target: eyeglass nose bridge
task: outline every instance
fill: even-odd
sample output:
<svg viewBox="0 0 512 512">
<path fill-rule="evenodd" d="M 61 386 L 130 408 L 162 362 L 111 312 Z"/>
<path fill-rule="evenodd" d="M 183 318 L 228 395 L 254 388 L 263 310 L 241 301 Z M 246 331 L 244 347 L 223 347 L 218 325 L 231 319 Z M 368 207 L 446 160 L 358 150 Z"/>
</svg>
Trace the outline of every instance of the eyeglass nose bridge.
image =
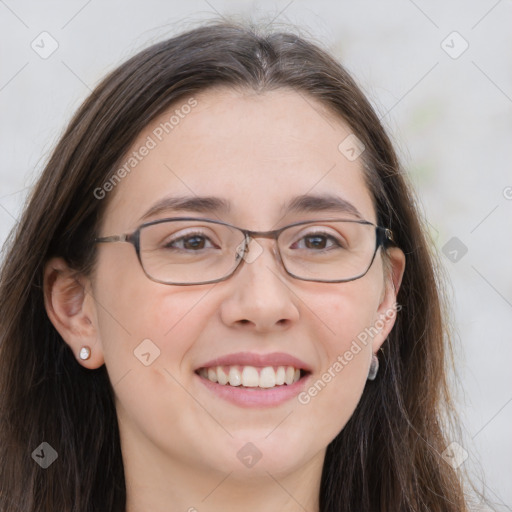
<svg viewBox="0 0 512 512">
<path fill-rule="evenodd" d="M 275 243 L 274 244 L 273 251 L 274 255 L 284 270 L 288 273 L 288 271 L 285 266 L 279 249 L 278 238 L 283 229 L 280 229 L 268 231 L 253 231 L 239 228 L 244 235 L 244 239 L 242 243 L 242 247 L 237 247 L 237 258 L 240 257 L 240 260 L 236 266 L 235 271 L 241 264 L 242 260 L 252 263 L 260 255 L 256 255 L 254 259 L 251 261 L 247 258 L 247 254 L 249 254 L 250 246 L 252 239 L 261 238 L 273 239 Z"/>
</svg>

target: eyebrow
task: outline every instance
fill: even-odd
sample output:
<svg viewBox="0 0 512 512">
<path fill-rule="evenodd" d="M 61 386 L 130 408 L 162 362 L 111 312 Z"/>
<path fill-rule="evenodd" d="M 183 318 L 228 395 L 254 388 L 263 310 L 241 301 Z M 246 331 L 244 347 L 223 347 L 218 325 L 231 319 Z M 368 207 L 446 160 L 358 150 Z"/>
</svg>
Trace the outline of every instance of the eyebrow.
<svg viewBox="0 0 512 512">
<path fill-rule="evenodd" d="M 149 208 L 140 219 L 142 221 L 159 214 L 180 211 L 187 211 L 206 214 L 212 213 L 221 214 L 225 214 L 231 212 L 231 203 L 226 199 L 213 196 L 171 196 L 162 199 Z M 330 211 L 352 215 L 361 219 L 364 219 L 358 209 L 350 202 L 338 196 L 330 194 L 304 194 L 292 198 L 289 202 L 282 205 L 280 213 L 305 213 L 326 211 Z"/>
<path fill-rule="evenodd" d="M 331 194 L 322 194 L 318 195 L 308 194 L 304 194 L 291 199 L 289 203 L 284 205 L 281 209 L 281 213 L 300 213 L 309 212 L 332 211 L 349 214 L 357 217 L 363 219 L 362 215 L 354 205 L 348 201 L 338 196 Z"/>
</svg>

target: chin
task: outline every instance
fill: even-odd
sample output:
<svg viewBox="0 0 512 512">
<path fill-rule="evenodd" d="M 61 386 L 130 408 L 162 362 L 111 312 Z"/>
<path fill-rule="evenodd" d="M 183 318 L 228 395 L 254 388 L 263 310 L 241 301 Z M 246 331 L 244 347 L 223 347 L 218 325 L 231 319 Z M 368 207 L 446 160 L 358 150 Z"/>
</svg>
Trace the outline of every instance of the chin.
<svg viewBox="0 0 512 512">
<path fill-rule="evenodd" d="M 311 446 L 311 440 L 304 438 L 297 442 L 293 441 L 294 436 L 290 435 L 290 431 L 284 430 L 278 433 L 279 426 L 270 428 L 246 430 L 242 433 L 233 433 L 228 442 L 211 460 L 217 469 L 224 471 L 233 471 L 233 475 L 241 479 L 246 479 L 249 475 L 252 479 L 256 477 L 269 478 L 268 473 L 275 475 L 285 475 L 291 473 L 305 463 L 307 459 L 304 446 Z M 277 429 L 272 432 L 273 428 Z"/>
</svg>

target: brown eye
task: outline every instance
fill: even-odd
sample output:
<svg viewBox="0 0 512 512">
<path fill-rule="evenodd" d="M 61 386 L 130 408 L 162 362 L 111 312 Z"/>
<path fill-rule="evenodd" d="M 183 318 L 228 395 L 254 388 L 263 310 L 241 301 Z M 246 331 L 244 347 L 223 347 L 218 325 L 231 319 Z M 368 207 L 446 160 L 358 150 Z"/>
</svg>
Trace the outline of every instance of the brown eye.
<svg viewBox="0 0 512 512">
<path fill-rule="evenodd" d="M 291 247 L 295 249 L 308 249 L 320 251 L 324 251 L 339 248 L 343 248 L 343 242 L 341 237 L 336 237 L 329 233 L 323 232 L 318 232 L 316 233 L 311 233 L 304 236 Z M 304 240 L 304 244 L 300 243 Z"/>
<path fill-rule="evenodd" d="M 214 247 L 209 238 L 201 234 L 188 234 L 188 235 L 173 239 L 165 243 L 163 247 L 167 249 L 189 250 L 194 251 L 204 249 L 209 247 L 205 247 L 208 242 L 210 243 L 210 247 Z"/>
</svg>

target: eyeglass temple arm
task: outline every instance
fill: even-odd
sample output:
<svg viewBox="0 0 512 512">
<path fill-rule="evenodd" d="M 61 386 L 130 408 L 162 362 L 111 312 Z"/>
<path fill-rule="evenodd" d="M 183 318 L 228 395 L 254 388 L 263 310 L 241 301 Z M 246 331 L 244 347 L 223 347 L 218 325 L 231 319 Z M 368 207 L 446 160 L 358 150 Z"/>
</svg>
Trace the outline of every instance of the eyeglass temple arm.
<svg viewBox="0 0 512 512">
<path fill-rule="evenodd" d="M 94 241 L 95 243 L 99 243 L 120 242 L 124 242 L 128 241 L 128 239 L 129 235 L 124 234 L 122 235 L 115 235 L 99 238 L 95 238 Z"/>
</svg>

